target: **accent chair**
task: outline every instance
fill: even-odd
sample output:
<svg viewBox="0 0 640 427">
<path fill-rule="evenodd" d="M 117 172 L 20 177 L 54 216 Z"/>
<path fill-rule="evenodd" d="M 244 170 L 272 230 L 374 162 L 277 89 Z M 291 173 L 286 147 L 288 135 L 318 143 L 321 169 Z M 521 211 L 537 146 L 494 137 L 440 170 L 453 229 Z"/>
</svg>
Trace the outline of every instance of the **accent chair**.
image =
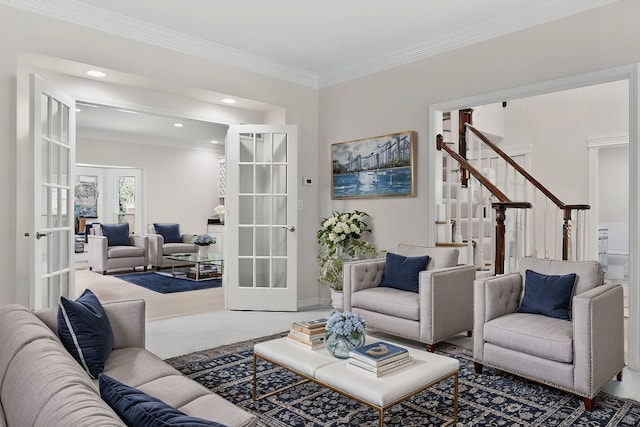
<svg viewBox="0 0 640 427">
<path fill-rule="evenodd" d="M 149 262 L 149 246 L 147 236 L 129 234 L 129 223 L 122 224 L 97 224 L 92 227 L 91 232 L 87 237 L 88 241 L 88 260 L 90 272 L 94 270 L 106 276 L 107 270 L 117 269 L 143 267 L 146 272 Z"/>
<path fill-rule="evenodd" d="M 595 395 L 614 377 L 621 381 L 624 364 L 623 290 L 621 285 L 604 284 L 604 272 L 597 261 L 576 262 L 529 258 L 522 258 L 518 272 L 475 281 L 474 316 L 474 359 L 476 373 L 480 374 L 485 365 L 582 396 L 586 411 L 593 411 Z"/>
<path fill-rule="evenodd" d="M 345 262 L 343 273 L 344 310 L 358 313 L 366 322 L 368 327 L 394 335 L 425 343 L 427 351 L 433 352 L 438 342 L 464 331 L 470 336 L 473 325 L 473 285 L 476 267 L 472 265 L 458 265 L 459 250 L 455 248 L 445 247 L 429 247 L 399 244 L 396 253 L 388 253 L 386 258 Z"/>
<path fill-rule="evenodd" d="M 171 223 L 164 224 L 158 223 L 148 224 L 148 230 L 150 261 L 151 265 L 158 270 L 167 264 L 164 256 L 182 253 L 198 253 L 198 248 L 195 244 L 191 243 L 195 234 L 182 233 L 179 224 Z"/>
</svg>

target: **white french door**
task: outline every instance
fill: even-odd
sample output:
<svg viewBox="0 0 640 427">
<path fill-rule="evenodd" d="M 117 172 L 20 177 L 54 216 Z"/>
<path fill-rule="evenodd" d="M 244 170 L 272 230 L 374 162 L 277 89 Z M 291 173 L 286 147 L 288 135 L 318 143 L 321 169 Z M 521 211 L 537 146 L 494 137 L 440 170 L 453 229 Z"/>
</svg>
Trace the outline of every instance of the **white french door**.
<svg viewBox="0 0 640 427">
<path fill-rule="evenodd" d="M 32 189 L 32 214 L 29 250 L 30 254 L 30 306 L 36 309 L 56 306 L 60 296 L 73 296 L 74 290 L 73 252 L 74 244 L 74 217 L 73 213 L 72 168 L 75 157 L 75 100 L 63 94 L 58 93 L 39 77 L 32 74 L 30 78 L 30 136 L 33 162 Z"/>
<path fill-rule="evenodd" d="M 239 125 L 229 127 L 226 145 L 227 163 L 227 188 L 225 202 L 225 293 L 227 310 L 297 311 L 297 127 L 289 125 Z"/>
</svg>

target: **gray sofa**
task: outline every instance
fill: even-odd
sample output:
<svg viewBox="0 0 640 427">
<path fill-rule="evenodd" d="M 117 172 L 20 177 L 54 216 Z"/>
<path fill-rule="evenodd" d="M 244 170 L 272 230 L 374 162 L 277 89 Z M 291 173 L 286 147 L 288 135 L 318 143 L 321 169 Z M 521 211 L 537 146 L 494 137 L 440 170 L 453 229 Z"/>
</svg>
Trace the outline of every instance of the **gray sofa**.
<svg viewBox="0 0 640 427">
<path fill-rule="evenodd" d="M 357 313 L 367 322 L 367 326 L 388 333 L 425 343 L 427 350 L 433 352 L 437 343 L 461 332 L 471 333 L 473 326 L 473 283 L 476 268 L 472 265 L 458 265 L 459 249 L 444 247 L 427 247 L 403 244 L 399 244 L 396 253 L 408 257 L 428 255 L 430 259 L 426 270 L 419 273 L 419 293 L 380 286 L 385 269 L 385 259 L 364 260 L 344 263 L 344 310 Z"/>
<path fill-rule="evenodd" d="M 0 308 L 0 409 L 0 427 L 41 426 L 45 427 L 126 426 L 101 398 L 98 389 L 98 380 L 92 380 L 89 376 L 65 349 L 56 334 L 56 309 L 32 312 L 23 306 L 12 304 Z M 241 409 L 188 378 L 145 349 L 145 304 L 143 300 L 103 303 L 115 336 L 114 349 L 106 362 L 104 373 L 117 380 L 141 390 L 175 407 L 188 415 L 212 420 L 227 426 L 244 427 L 256 426 L 257 418 Z"/>
<path fill-rule="evenodd" d="M 522 258 L 518 272 L 475 281 L 474 361 L 477 374 L 486 365 L 571 392 L 583 398 L 586 410 L 593 411 L 595 395 L 615 376 L 620 380 L 624 364 L 623 290 L 621 285 L 603 284 L 604 272 L 597 261 L 576 262 L 529 258 Z M 576 277 L 571 300 L 571 314 L 569 320 L 536 313 L 518 311 L 526 288 L 527 270 L 546 275 L 564 275 L 575 273 Z"/>
</svg>

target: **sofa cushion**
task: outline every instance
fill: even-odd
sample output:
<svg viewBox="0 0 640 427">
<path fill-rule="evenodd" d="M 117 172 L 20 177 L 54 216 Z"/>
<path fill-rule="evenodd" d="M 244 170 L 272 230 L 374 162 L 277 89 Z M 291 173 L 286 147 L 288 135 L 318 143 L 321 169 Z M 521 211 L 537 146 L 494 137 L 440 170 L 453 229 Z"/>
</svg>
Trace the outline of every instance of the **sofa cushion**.
<svg viewBox="0 0 640 427">
<path fill-rule="evenodd" d="M 101 399 L 93 382 L 58 340 L 45 338 L 29 341 L 14 355 L 3 380 L 1 400 L 4 408 L 8 426 L 62 426 L 85 427 L 106 426 L 113 427 L 125 425 L 108 405 Z"/>
<path fill-rule="evenodd" d="M 562 320 L 537 314 L 521 313 L 513 313 L 499 317 L 488 322 L 484 325 L 483 336 L 485 341 L 500 347 L 540 357 L 545 359 L 568 363 L 573 363 L 573 323 Z"/>
<path fill-rule="evenodd" d="M 216 422 L 189 416 L 162 401 L 135 388 L 124 384 L 102 373 L 99 380 L 100 395 L 129 426 L 141 427 L 172 426 L 187 426 L 191 427 L 208 426 L 225 427 Z"/>
<path fill-rule="evenodd" d="M 179 224 L 162 224 L 154 223 L 154 227 L 157 234 L 160 234 L 163 238 L 165 243 L 181 243 L 183 242 L 179 227 Z"/>
<path fill-rule="evenodd" d="M 145 253 L 145 249 L 141 247 L 133 246 L 112 246 L 107 249 L 107 255 L 108 259 L 123 258 L 144 257 Z"/>
<path fill-rule="evenodd" d="M 564 275 L 549 275 L 541 274 L 531 270 L 526 270 L 525 275 L 525 286 L 524 295 L 519 308 L 517 312 L 526 313 L 541 314 L 559 319 L 570 320 L 569 308 L 574 285 L 576 278 L 576 274 L 572 273 Z"/>
<path fill-rule="evenodd" d="M 99 300 L 88 288 L 78 299 L 74 301 L 62 296 L 60 300 L 57 319 L 57 328 L 60 339 L 67 350 L 92 378 L 97 378 L 104 368 L 105 363 L 114 347 L 114 338 L 109 320 Z"/>
<path fill-rule="evenodd" d="M 429 259 L 428 255 L 422 256 L 408 257 L 392 253 L 387 253 L 384 272 L 381 282 L 379 286 L 384 287 L 389 287 L 401 290 L 415 292 L 419 292 L 419 273 L 426 269 Z"/>
<path fill-rule="evenodd" d="M 419 294 L 386 287 L 376 287 L 366 289 L 353 293 L 352 298 L 352 305 L 353 307 L 401 318 L 417 321 L 419 320 Z"/>
<path fill-rule="evenodd" d="M 129 223 L 124 223 L 122 224 L 101 224 L 100 226 L 102 235 L 106 237 L 108 242 L 108 246 L 130 246 L 129 237 Z"/>
</svg>

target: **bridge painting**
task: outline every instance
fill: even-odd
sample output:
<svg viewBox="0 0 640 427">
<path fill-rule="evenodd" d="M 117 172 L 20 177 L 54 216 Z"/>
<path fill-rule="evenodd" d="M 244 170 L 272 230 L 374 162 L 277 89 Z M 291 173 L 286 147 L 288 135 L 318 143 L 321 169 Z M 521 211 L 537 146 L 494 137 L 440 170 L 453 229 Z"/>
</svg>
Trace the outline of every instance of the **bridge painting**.
<svg viewBox="0 0 640 427">
<path fill-rule="evenodd" d="M 416 133 L 412 131 L 402 132 L 353 141 L 332 144 L 331 148 L 332 164 L 332 199 L 398 196 L 415 196 L 415 163 L 414 158 Z"/>
</svg>

